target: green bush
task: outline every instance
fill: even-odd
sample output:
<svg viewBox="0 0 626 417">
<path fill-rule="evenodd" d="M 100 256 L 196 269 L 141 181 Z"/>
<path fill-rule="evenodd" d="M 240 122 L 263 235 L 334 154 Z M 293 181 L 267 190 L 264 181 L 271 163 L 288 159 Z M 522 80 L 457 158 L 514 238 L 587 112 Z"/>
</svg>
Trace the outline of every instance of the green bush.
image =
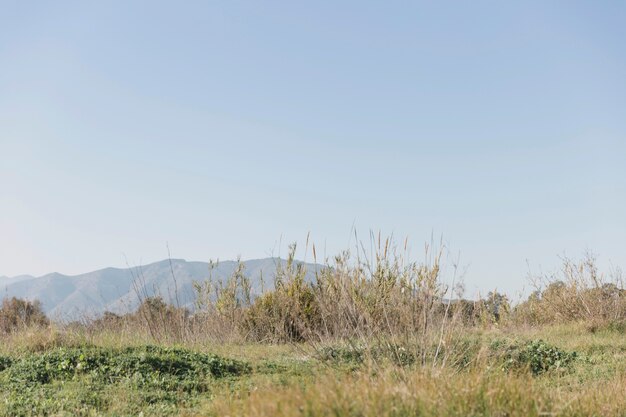
<svg viewBox="0 0 626 417">
<path fill-rule="evenodd" d="M 578 356 L 576 352 L 569 352 L 549 344 L 542 340 L 534 340 L 521 344 L 497 340 L 492 343 L 491 348 L 502 360 L 504 370 L 529 370 L 534 376 L 539 375 L 549 371 L 567 370 L 573 362 Z"/>
<path fill-rule="evenodd" d="M 0 372 L 1 372 L 8 368 L 12 365 L 13 362 L 10 357 L 9 359 L 8 357 L 0 356 Z"/>
<path fill-rule="evenodd" d="M 327 346 L 320 349 L 319 353 L 319 357 L 321 360 L 338 363 L 349 363 L 360 364 L 364 362 L 366 355 L 366 348 L 355 346 L 337 346 Z"/>
<path fill-rule="evenodd" d="M 356 364 L 362 364 L 368 359 L 386 362 L 399 366 L 409 366 L 415 364 L 417 360 L 417 354 L 404 346 L 393 343 L 380 343 L 375 345 L 367 347 L 359 345 L 340 345 L 326 346 L 320 349 L 318 355 L 321 360 L 337 363 Z"/>
</svg>

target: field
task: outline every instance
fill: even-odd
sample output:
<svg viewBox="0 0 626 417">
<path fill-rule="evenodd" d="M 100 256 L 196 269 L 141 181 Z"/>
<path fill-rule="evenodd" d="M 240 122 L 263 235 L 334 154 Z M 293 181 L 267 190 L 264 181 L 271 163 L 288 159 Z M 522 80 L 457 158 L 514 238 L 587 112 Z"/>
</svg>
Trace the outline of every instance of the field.
<svg viewBox="0 0 626 417">
<path fill-rule="evenodd" d="M 333 358 L 321 358 L 307 346 L 288 345 L 186 346 L 156 346 L 136 340 L 125 340 L 109 335 L 94 337 L 40 330 L 27 331 L 5 340 L 0 353 L 0 416 L 56 415 L 84 415 L 136 416 L 140 415 L 291 416 L 549 416 L 626 415 L 626 338 L 623 332 L 611 330 L 590 333 L 584 326 L 570 325 L 511 333 L 495 330 L 471 334 L 472 353 L 478 361 L 458 370 L 448 367 L 425 367 L 398 363 L 392 359 L 374 364 L 346 349 Z M 528 350 L 528 356 L 504 353 L 512 344 Z M 493 358 L 477 358 L 482 354 Z M 527 343 L 541 340 L 545 343 Z"/>
<path fill-rule="evenodd" d="M 523 302 L 511 307 L 503 294 L 491 293 L 479 300 L 446 300 L 450 288 L 442 284 L 442 259 L 437 253 L 422 263 L 406 263 L 384 244 L 369 265 L 339 259 L 312 283 L 306 283 L 293 257 L 277 270 L 275 289 L 252 299 L 242 270 L 211 288 L 198 285 L 198 308 L 195 315 L 155 297 L 146 297 L 137 311 L 123 316 L 108 314 L 97 320 L 65 324 L 52 323 L 39 312 L 37 304 L 21 300 L 5 300 L 0 315 L 3 342 L 0 348 L 0 416 L 332 416 L 626 416 L 626 330 L 624 294 L 619 277 L 599 274 L 591 256 L 577 262 L 566 260 L 560 274 Z"/>
</svg>

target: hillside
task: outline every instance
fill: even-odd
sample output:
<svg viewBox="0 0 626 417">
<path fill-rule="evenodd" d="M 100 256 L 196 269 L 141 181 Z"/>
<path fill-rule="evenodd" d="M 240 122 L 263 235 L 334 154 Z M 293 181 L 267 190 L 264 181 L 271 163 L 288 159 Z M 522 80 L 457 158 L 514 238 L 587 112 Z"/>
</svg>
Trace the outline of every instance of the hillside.
<svg viewBox="0 0 626 417">
<path fill-rule="evenodd" d="M 0 289 L 3 297 L 15 297 L 41 301 L 44 310 L 49 317 L 59 320 L 64 320 L 98 316 L 106 311 L 121 313 L 132 311 L 138 304 L 138 294 L 160 295 L 167 301 L 174 303 L 177 286 L 181 306 L 193 307 L 194 297 L 192 283 L 206 281 L 209 276 L 209 263 L 188 261 L 181 259 L 172 259 L 170 269 L 170 259 L 132 268 L 107 268 L 74 276 L 52 273 L 39 277 L 24 275 L 16 277 L 0 277 Z M 245 275 L 251 279 L 253 296 L 262 292 L 261 276 L 266 289 L 272 288 L 277 264 L 285 261 L 278 258 L 259 259 L 243 261 Z M 212 278 L 216 282 L 230 276 L 237 266 L 237 261 L 222 261 L 212 269 Z M 316 268 L 315 264 L 307 264 L 307 279 L 311 279 Z"/>
</svg>

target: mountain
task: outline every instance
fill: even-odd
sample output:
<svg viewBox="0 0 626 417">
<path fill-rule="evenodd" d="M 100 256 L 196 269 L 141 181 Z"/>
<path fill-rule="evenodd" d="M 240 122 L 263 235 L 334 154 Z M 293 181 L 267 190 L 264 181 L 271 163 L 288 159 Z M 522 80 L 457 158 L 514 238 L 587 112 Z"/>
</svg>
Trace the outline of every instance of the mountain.
<svg viewBox="0 0 626 417">
<path fill-rule="evenodd" d="M 33 277 L 29 275 L 19 275 L 21 276 L 10 277 L 4 276 L 0 276 L 0 288 L 5 288 L 3 287 L 11 283 L 16 282 L 23 280 L 32 279 Z"/>
<path fill-rule="evenodd" d="M 193 283 L 206 281 L 210 276 L 214 282 L 219 282 L 232 275 L 239 264 L 235 261 L 223 261 L 213 266 L 210 273 L 210 264 L 205 262 L 191 262 L 181 259 L 171 259 L 133 268 L 108 268 L 73 276 L 53 273 L 38 277 L 24 275 L 16 277 L 0 277 L 0 298 L 15 297 L 40 301 L 47 316 L 57 320 L 72 320 L 87 317 L 96 317 L 107 311 L 122 313 L 133 311 L 138 306 L 140 297 L 159 295 L 169 302 L 176 303 L 177 294 L 180 305 L 192 308 L 195 298 Z M 263 288 L 272 289 L 277 265 L 287 263 L 278 257 L 253 260 L 243 261 L 244 273 L 251 280 L 253 296 L 261 294 Z M 307 272 L 306 279 L 311 281 L 321 266 L 314 264 L 305 264 Z"/>
</svg>

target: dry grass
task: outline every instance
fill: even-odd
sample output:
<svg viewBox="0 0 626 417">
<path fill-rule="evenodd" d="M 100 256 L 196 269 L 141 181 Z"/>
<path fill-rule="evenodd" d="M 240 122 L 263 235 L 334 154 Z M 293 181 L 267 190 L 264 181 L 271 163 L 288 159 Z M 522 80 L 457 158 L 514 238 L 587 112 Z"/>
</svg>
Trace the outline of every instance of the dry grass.
<svg viewBox="0 0 626 417">
<path fill-rule="evenodd" d="M 566 386 L 549 386 L 526 375 L 514 375 L 484 372 L 454 373 L 447 370 L 432 371 L 422 370 L 406 373 L 398 373 L 393 370 L 386 370 L 375 374 L 359 373 L 352 375 L 340 375 L 332 374 L 320 376 L 315 382 L 301 386 L 272 387 L 253 391 L 243 396 L 236 394 L 228 398 L 217 398 L 213 406 L 214 415 L 227 416 L 317 416 L 525 416 L 588 416 L 592 415 L 615 416 L 622 415 L 626 409 L 626 398 L 623 394 L 626 383 L 626 378 L 622 375 L 594 385 L 573 388 Z"/>
<path fill-rule="evenodd" d="M 518 306 L 513 317 L 517 324 L 523 323 L 533 325 L 570 322 L 586 322 L 592 330 L 613 325 L 626 325 L 626 292 L 622 275 L 619 269 L 610 272 L 606 274 L 599 271 L 595 257 L 588 252 L 582 260 L 576 261 L 564 257 L 561 270 L 553 274 L 539 276 L 531 278 L 536 290 L 525 302 Z"/>
</svg>

